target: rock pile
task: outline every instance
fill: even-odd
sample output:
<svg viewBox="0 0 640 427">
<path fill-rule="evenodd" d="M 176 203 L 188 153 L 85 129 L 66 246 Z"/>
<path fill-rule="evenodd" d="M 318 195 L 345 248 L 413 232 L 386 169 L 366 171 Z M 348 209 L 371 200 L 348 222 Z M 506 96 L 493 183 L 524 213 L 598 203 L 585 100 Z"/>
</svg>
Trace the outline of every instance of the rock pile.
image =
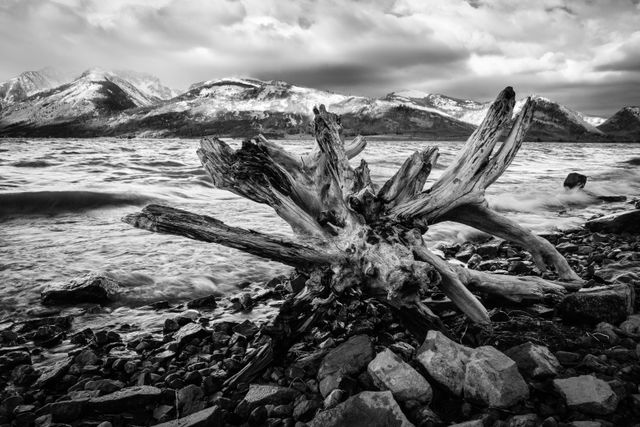
<svg viewBox="0 0 640 427">
<path fill-rule="evenodd" d="M 542 301 L 532 306 L 493 300 L 479 295 L 490 309 L 492 329 L 472 325 L 434 288 L 425 297 L 444 322 L 446 329 L 426 331 L 426 337 L 417 335 L 403 323 L 403 314 L 378 300 L 348 293 L 315 308 L 295 305 L 289 293 L 305 278 L 277 279 L 266 285 L 267 293 L 237 298 L 237 306 L 246 309 L 268 294 L 272 300 L 280 300 L 281 312 L 274 322 L 262 325 L 218 320 L 220 306 L 213 297 L 189 303 L 182 312 L 168 316 L 163 328 L 126 341 L 121 330 L 95 330 L 74 328 L 73 318 L 47 309 L 38 316 L 0 330 L 0 424 L 20 426 L 114 426 L 137 425 L 189 426 L 222 425 L 277 426 L 453 426 L 633 426 L 640 418 L 640 322 L 635 297 L 638 282 L 632 270 L 614 272 L 619 264 L 640 262 L 640 236 L 593 233 L 582 229 L 549 236 L 587 282 L 586 290 L 566 296 L 564 301 Z M 495 240 L 442 247 L 444 254 L 466 261 L 474 268 L 540 276 L 528 253 L 504 241 Z"/>
</svg>

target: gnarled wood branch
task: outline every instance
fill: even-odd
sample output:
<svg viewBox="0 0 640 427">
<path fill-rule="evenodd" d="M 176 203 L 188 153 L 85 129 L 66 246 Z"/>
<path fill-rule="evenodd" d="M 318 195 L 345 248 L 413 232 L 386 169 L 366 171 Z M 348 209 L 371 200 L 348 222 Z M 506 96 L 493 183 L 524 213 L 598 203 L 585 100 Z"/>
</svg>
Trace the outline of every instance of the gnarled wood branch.
<svg viewBox="0 0 640 427">
<path fill-rule="evenodd" d="M 509 87 L 501 92 L 482 123 L 469 139 L 454 161 L 428 190 L 422 190 L 438 156 L 438 149 L 433 147 L 414 153 L 380 189 L 371 180 L 369 168 L 364 159 L 354 170 L 348 160 L 363 150 L 367 142 L 360 136 L 348 145 L 342 141 L 339 116 L 329 112 L 322 105 L 314 109 L 314 130 L 317 147 L 306 156 L 297 157 L 262 136 L 244 142 L 239 150 L 234 150 L 217 138 L 203 140 L 198 155 L 216 187 L 226 189 L 251 200 L 271 206 L 293 229 L 304 244 L 224 225 L 213 218 L 153 205 L 146 208 L 140 213 L 127 216 L 125 221 L 137 227 L 221 244 L 307 270 L 311 274 L 302 298 L 313 298 L 316 291 L 329 289 L 336 294 L 352 287 L 384 300 L 388 304 L 422 319 L 415 324 L 433 325 L 439 322 L 419 298 L 426 285 L 437 285 L 474 322 L 487 323 L 489 318 L 486 310 L 469 288 L 519 301 L 536 300 L 560 294 L 580 282 L 578 277 L 551 244 L 489 209 L 485 201 L 485 189 L 504 172 L 515 156 L 532 119 L 535 104 L 528 99 L 503 143 L 498 143 L 504 128 L 510 122 L 515 99 L 515 92 Z M 553 267 L 562 279 L 573 283 L 560 285 L 537 277 L 513 277 L 475 271 L 448 263 L 428 250 L 421 237 L 428 225 L 446 220 L 457 221 L 517 243 L 529 250 L 540 268 Z"/>
</svg>

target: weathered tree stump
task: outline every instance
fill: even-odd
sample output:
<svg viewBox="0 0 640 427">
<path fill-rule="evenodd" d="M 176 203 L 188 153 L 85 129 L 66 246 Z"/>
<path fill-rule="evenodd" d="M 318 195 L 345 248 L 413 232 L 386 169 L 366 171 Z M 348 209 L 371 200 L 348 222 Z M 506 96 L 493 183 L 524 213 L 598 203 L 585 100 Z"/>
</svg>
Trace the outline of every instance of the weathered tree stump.
<svg viewBox="0 0 640 427">
<path fill-rule="evenodd" d="M 515 157 L 533 117 L 534 103 L 529 98 L 513 123 L 511 118 L 515 101 L 515 92 L 508 86 L 498 96 L 481 125 L 470 137 L 455 160 L 427 190 L 422 190 L 438 157 L 438 147 L 428 147 L 411 155 L 394 176 L 379 189 L 371 180 L 365 159 L 354 169 L 348 161 L 365 149 L 366 142 L 362 136 L 347 144 L 342 141 L 340 119 L 322 106 L 314 109 L 314 128 L 317 145 L 306 157 L 296 157 L 262 136 L 244 141 L 240 150 L 234 150 L 219 138 L 204 138 L 197 153 L 215 186 L 259 203 L 268 204 L 293 228 L 298 242 L 226 225 L 216 219 L 164 206 L 152 205 L 124 218 L 125 222 L 147 230 L 184 236 L 193 239 L 221 244 L 289 265 L 306 272 L 310 278 L 298 298 L 320 304 L 324 301 L 319 295 L 337 294 L 354 288 L 433 323 L 438 319 L 420 300 L 420 288 L 434 283 L 474 322 L 489 324 L 488 312 L 468 288 L 516 300 L 536 300 L 580 286 L 580 279 L 550 243 L 490 209 L 485 200 L 485 189 L 499 178 Z M 430 225 L 443 221 L 456 221 L 518 244 L 530 251 L 540 270 L 554 269 L 561 281 L 554 282 L 535 277 L 514 277 L 475 271 L 446 262 L 428 249 L 422 237 Z M 503 142 L 498 142 L 505 128 L 514 123 Z"/>
</svg>

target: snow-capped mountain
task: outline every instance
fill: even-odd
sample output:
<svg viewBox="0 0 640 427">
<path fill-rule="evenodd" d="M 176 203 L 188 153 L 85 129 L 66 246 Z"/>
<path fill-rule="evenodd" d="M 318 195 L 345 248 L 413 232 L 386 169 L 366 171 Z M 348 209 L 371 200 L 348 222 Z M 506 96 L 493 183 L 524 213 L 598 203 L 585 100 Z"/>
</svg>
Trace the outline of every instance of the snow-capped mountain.
<svg viewBox="0 0 640 427">
<path fill-rule="evenodd" d="M 416 105 L 408 106 L 389 100 L 346 95 L 293 85 L 280 81 L 262 81 L 254 79 L 228 78 L 202 82 L 192 85 L 188 91 L 170 101 L 148 108 L 121 114 L 109 121 L 108 126 L 118 133 L 145 130 L 152 134 L 173 135 L 198 135 L 210 133 L 245 135 L 258 132 L 295 134 L 309 132 L 313 107 L 323 103 L 331 111 L 341 115 L 343 124 L 347 132 L 367 134 L 413 133 L 438 137 L 438 134 L 458 137 L 470 134 L 473 127 L 454 118 L 443 115 L 433 109 Z"/>
<path fill-rule="evenodd" d="M 534 118 L 534 123 L 528 134 L 528 138 L 543 141 L 559 141 L 600 138 L 604 134 L 593 124 L 605 121 L 601 117 L 587 116 L 546 98 L 538 96 L 533 96 L 538 105 Z M 423 92 L 411 90 L 407 91 L 393 92 L 384 99 L 402 103 L 408 106 L 417 105 L 429 108 L 440 113 L 477 126 L 484 119 L 491 102 L 480 102 L 450 97 L 439 94 L 431 94 Z M 522 98 L 515 103 L 514 114 L 518 113 L 524 104 L 526 98 Z"/>
<path fill-rule="evenodd" d="M 86 120 L 106 116 L 132 108 L 155 105 L 160 101 L 159 97 L 149 91 L 144 92 L 131 82 L 116 73 L 95 69 L 91 69 L 86 71 L 73 81 L 44 91 L 39 91 L 28 97 L 5 107 L 0 113 L 0 127 L 6 127 L 12 130 L 42 128 L 51 130 L 52 125 L 55 129 L 69 127 L 69 133 L 77 132 L 79 128 L 84 127 Z"/>
<path fill-rule="evenodd" d="M 483 119 L 491 103 L 492 102 L 479 102 L 471 100 L 460 99 L 439 94 L 434 94 L 413 90 L 405 90 L 388 94 L 385 99 L 395 102 L 399 102 L 408 106 L 415 105 L 433 109 L 433 110 L 457 119 L 478 126 Z"/>
<path fill-rule="evenodd" d="M 195 83 L 185 92 L 179 95 L 151 75 L 128 71 L 108 71 L 90 68 L 74 80 L 57 86 L 54 78 L 26 73 L 1 85 L 5 103 L 0 112 L 0 136 L 100 136 L 111 135 L 184 136 L 197 137 L 210 134 L 245 137 L 261 133 L 282 136 L 289 134 L 308 134 L 311 130 L 314 106 L 324 103 L 329 110 L 340 114 L 345 134 L 399 134 L 431 139 L 465 139 L 484 118 L 490 103 L 462 99 L 416 91 L 398 91 L 381 98 L 348 95 L 294 85 L 280 81 L 264 81 L 248 78 L 226 78 Z M 605 122 L 601 118 L 585 115 L 545 98 L 536 96 L 537 109 L 527 139 L 535 141 L 602 141 L 633 138 L 638 139 L 638 107 L 627 107 Z M 519 99 L 514 109 L 517 114 L 525 99 Z"/>
<path fill-rule="evenodd" d="M 627 139 L 636 141 L 640 141 L 640 106 L 627 106 L 617 112 L 598 127 L 601 131 L 619 138 Z"/>
<path fill-rule="evenodd" d="M 16 102 L 19 102 L 36 93 L 53 88 L 69 81 L 70 79 L 62 73 L 51 68 L 47 68 L 37 71 L 26 71 L 15 77 L 4 82 L 0 83 L 0 109 Z"/>
<path fill-rule="evenodd" d="M 536 107 L 534 115 L 534 122 L 529 130 L 527 134 L 527 139 L 534 141 L 556 141 L 603 140 L 604 133 L 586 121 L 583 115 L 560 104 L 543 97 L 538 96 L 534 96 Z M 516 103 L 514 113 L 519 112 L 524 102 L 524 98 Z"/>
<path fill-rule="evenodd" d="M 116 76 L 126 81 L 136 87 L 141 92 L 145 94 L 150 98 L 156 98 L 160 100 L 167 100 L 179 95 L 179 92 L 162 84 L 160 79 L 150 74 L 128 70 L 117 70 L 110 73 L 111 75 Z"/>
</svg>

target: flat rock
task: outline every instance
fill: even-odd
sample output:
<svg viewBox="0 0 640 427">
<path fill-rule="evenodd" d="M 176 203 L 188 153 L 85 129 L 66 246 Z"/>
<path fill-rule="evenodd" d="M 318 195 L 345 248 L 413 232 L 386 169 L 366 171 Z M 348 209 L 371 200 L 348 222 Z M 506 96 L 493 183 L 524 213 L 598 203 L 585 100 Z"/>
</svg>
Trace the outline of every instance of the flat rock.
<svg viewBox="0 0 640 427">
<path fill-rule="evenodd" d="M 161 396 L 161 389 L 151 386 L 133 386 L 102 396 L 89 399 L 88 406 L 93 410 L 100 413 L 108 413 L 113 411 L 122 412 L 123 410 L 142 407 L 148 404 L 157 402 Z"/>
<path fill-rule="evenodd" d="M 317 376 L 320 392 L 324 398 L 334 389 L 340 388 L 340 384 L 344 376 L 352 376 L 357 374 L 364 369 L 373 358 L 374 350 L 370 337 L 366 335 L 358 335 L 352 337 L 329 352 L 323 359 L 320 365 Z"/>
<path fill-rule="evenodd" d="M 635 300 L 635 291 L 632 286 L 625 284 L 616 284 L 618 285 L 597 287 L 582 289 L 566 296 L 558 306 L 558 311 L 564 320 L 568 321 L 594 323 L 604 322 L 616 324 L 626 319 L 633 311 Z"/>
<path fill-rule="evenodd" d="M 430 376 L 458 396 L 462 395 L 466 366 L 472 351 L 471 349 L 454 342 L 438 331 L 430 330 L 427 335 L 422 345 L 418 350 L 416 357 L 417 361 L 426 369 Z"/>
<path fill-rule="evenodd" d="M 614 233 L 616 234 L 625 233 L 640 234 L 640 209 L 639 209 L 613 214 L 594 219 L 586 222 L 585 226 L 591 231 L 596 232 Z"/>
<path fill-rule="evenodd" d="M 557 376 L 558 371 L 562 368 L 556 357 L 546 347 L 527 342 L 509 349 L 505 351 L 505 355 L 514 360 L 519 370 L 531 377 L 537 378 L 544 377 L 550 377 Z"/>
<path fill-rule="evenodd" d="M 616 410 L 618 403 L 618 398 L 607 382 L 599 379 L 591 375 L 584 375 L 563 379 L 555 379 L 553 382 L 554 386 L 565 399 L 567 406 L 573 409 L 583 412 L 596 415 L 604 415 L 612 413 Z"/>
<path fill-rule="evenodd" d="M 292 402 L 299 393 L 297 390 L 290 388 L 272 385 L 267 385 L 251 384 L 247 393 L 243 399 L 238 405 L 235 410 L 237 414 L 244 418 L 248 417 L 252 410 L 259 406 L 269 405 L 267 404 L 275 405 L 288 404 Z"/>
<path fill-rule="evenodd" d="M 188 416 L 156 425 L 156 427 L 215 427 L 222 426 L 223 424 L 221 409 L 217 406 L 213 406 L 192 414 Z"/>
<path fill-rule="evenodd" d="M 504 354 L 491 346 L 483 346 L 474 350 L 467 365 L 464 380 L 464 394 L 467 399 L 478 402 L 491 407 L 507 408 L 529 397 L 529 390 L 527 385 L 518 370 L 516 363 Z"/>
<path fill-rule="evenodd" d="M 45 387 L 61 378 L 65 375 L 67 371 L 73 362 L 73 357 L 67 357 L 57 361 L 52 364 L 48 365 L 38 368 L 41 374 L 37 381 L 34 383 L 33 387 L 37 389 L 40 388 Z"/>
<path fill-rule="evenodd" d="M 417 371 L 389 349 L 385 349 L 376 356 L 368 365 L 368 371 L 375 385 L 381 390 L 390 390 L 397 401 L 415 400 L 424 403 L 429 403 L 433 397 L 433 393 L 430 384 Z"/>
<path fill-rule="evenodd" d="M 46 305 L 85 303 L 108 303 L 114 301 L 121 292 L 121 286 L 114 280 L 104 276 L 94 274 L 90 274 L 79 278 L 73 279 L 69 282 L 52 284 L 46 287 L 41 293 L 41 303 Z"/>
<path fill-rule="evenodd" d="M 364 391 L 348 399 L 344 402 L 339 404 L 333 408 L 318 412 L 313 420 L 307 424 L 310 427 L 340 427 L 344 426 L 357 427 L 395 427 L 397 426 L 408 427 L 414 426 L 408 420 L 394 399 L 390 391 L 373 392 L 369 391 Z"/>
</svg>

